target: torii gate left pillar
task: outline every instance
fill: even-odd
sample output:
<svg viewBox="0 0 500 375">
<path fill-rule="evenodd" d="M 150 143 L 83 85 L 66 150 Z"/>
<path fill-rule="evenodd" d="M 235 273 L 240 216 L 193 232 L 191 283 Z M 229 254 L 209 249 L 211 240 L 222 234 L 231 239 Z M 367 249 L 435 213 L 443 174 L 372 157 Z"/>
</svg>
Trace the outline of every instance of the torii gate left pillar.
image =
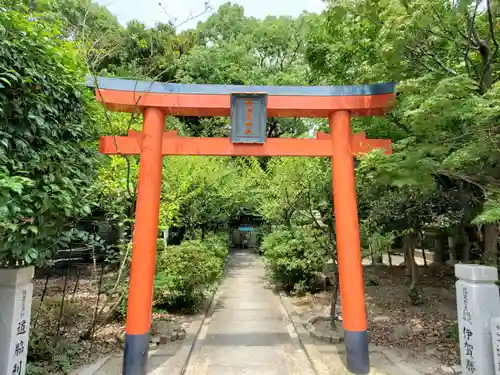
<svg viewBox="0 0 500 375">
<path fill-rule="evenodd" d="M 379 147 L 390 153 L 390 140 L 366 139 L 364 134 L 351 134 L 350 121 L 352 115 L 379 115 L 389 108 L 395 96 L 394 84 L 363 85 L 359 86 L 299 87 L 194 85 L 178 85 L 100 78 L 97 96 L 109 109 L 130 112 L 139 109 L 144 112 L 143 131 L 139 133 L 131 131 L 127 136 L 105 136 L 101 138 L 100 151 L 105 154 L 140 155 L 138 190 L 127 315 L 123 375 L 145 375 L 152 307 L 162 167 L 162 156 L 169 155 L 255 156 L 316 156 L 331 157 L 338 258 L 345 334 L 347 369 L 354 374 L 368 374 L 370 370 L 369 361 L 367 327 L 354 174 L 353 155 L 365 153 Z M 272 117 L 328 117 L 330 125 L 330 134 L 318 133 L 317 139 L 270 139 L 258 144 L 234 144 L 227 138 L 180 138 L 175 131 L 164 133 L 165 115 L 214 116 L 229 116 L 231 107 L 230 94 L 237 93 L 267 93 L 266 113 Z M 258 127 L 259 110 L 255 118 L 244 120 L 245 127 L 238 135 L 245 138 L 248 134 L 262 138 L 262 123 Z"/>
<path fill-rule="evenodd" d="M 147 355 L 149 344 L 154 281 L 160 200 L 162 165 L 162 144 L 165 116 L 162 110 L 153 107 L 144 109 L 144 120 L 141 146 L 138 188 L 135 222 L 133 237 L 132 259 L 130 272 L 129 291 L 127 313 L 123 374 L 129 375 L 136 374 L 140 375 L 145 374 Z"/>
</svg>

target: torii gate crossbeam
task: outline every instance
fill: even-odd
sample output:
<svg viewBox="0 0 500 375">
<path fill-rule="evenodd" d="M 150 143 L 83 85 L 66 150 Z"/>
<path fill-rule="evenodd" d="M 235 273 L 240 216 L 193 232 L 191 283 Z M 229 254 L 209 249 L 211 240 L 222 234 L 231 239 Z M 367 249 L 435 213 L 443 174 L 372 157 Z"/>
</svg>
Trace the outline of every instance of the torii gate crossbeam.
<svg viewBox="0 0 500 375">
<path fill-rule="evenodd" d="M 395 98 L 395 85 L 390 83 L 353 86 L 321 86 L 315 87 L 281 86 L 178 85 L 111 78 L 100 78 L 95 82 L 89 80 L 88 86 L 96 88 L 96 97 L 111 110 L 130 112 L 139 110 L 145 114 L 142 132 L 131 132 L 126 136 L 105 136 L 101 138 L 100 151 L 105 154 L 140 155 L 138 190 L 127 315 L 123 375 L 145 375 L 151 320 L 162 168 L 162 156 L 167 155 L 261 156 L 332 157 L 332 179 L 342 306 L 345 334 L 347 369 L 356 374 L 369 374 L 368 338 L 355 185 L 353 156 L 366 153 L 379 147 L 390 153 L 390 140 L 367 139 L 364 133 L 351 135 L 350 121 L 352 116 L 382 116 L 391 106 Z M 203 138 L 181 137 L 175 132 L 164 132 L 165 116 L 231 116 L 233 99 L 236 93 L 245 93 L 249 96 L 265 95 L 264 117 L 328 117 L 331 133 L 318 133 L 316 139 L 265 139 L 259 144 L 242 144 L 228 138 Z M 243 125 L 253 127 L 253 119 Z"/>
</svg>

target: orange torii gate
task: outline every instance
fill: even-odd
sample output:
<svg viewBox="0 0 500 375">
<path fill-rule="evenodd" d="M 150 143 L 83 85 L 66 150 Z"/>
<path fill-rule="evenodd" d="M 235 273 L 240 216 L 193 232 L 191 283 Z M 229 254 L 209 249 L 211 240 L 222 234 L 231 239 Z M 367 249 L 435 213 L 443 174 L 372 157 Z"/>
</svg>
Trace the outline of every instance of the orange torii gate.
<svg viewBox="0 0 500 375">
<path fill-rule="evenodd" d="M 286 156 L 331 157 L 340 283 L 348 370 L 356 374 L 369 374 L 369 361 L 367 327 L 361 258 L 353 157 L 379 147 L 390 153 L 390 140 L 367 139 L 364 133 L 351 135 L 350 116 L 381 116 L 392 104 L 395 98 L 395 85 L 390 83 L 353 86 L 319 86 L 315 87 L 287 86 L 183 85 L 100 77 L 96 85 L 89 80 L 88 85 L 95 88 L 97 98 L 111 110 L 129 112 L 139 110 L 145 114 L 142 132 L 129 131 L 128 136 L 102 136 L 99 151 L 105 154 L 140 155 L 138 190 L 127 315 L 123 375 L 145 375 L 151 318 L 162 169 L 162 156 L 168 155 L 255 156 Z M 231 116 L 232 129 L 230 138 L 200 138 L 179 136 L 176 131 L 164 132 L 166 115 L 177 116 Z M 318 133 L 316 139 L 266 138 L 266 117 L 325 117 L 329 119 L 330 133 Z"/>
</svg>

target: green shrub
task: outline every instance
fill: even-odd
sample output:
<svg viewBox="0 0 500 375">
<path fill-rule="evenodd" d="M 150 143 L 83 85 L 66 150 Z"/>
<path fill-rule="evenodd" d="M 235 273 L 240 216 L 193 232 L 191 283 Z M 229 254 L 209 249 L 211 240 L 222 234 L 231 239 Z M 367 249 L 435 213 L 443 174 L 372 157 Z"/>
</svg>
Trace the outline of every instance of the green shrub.
<svg viewBox="0 0 500 375">
<path fill-rule="evenodd" d="M 216 234 L 206 238 L 205 240 L 201 241 L 201 243 L 207 251 L 211 252 L 220 259 L 224 260 L 228 254 L 229 244 L 229 240 L 227 234 Z"/>
<path fill-rule="evenodd" d="M 303 229 L 298 229 L 293 232 L 287 231 L 277 231 L 263 238 L 262 249 L 269 278 L 278 286 L 280 286 L 289 292 L 293 290 L 300 292 L 310 291 L 315 283 L 315 277 L 324 267 L 326 256 L 326 252 L 321 246 L 317 238 L 311 230 Z"/>
<path fill-rule="evenodd" d="M 271 232 L 271 226 L 264 223 L 265 224 L 260 225 L 255 229 L 256 233 L 257 241 L 257 249 L 259 254 L 262 255 L 263 251 L 262 247 L 263 239 L 267 237 Z"/>
<path fill-rule="evenodd" d="M 425 297 L 423 293 L 422 289 L 412 284 L 409 288 L 408 293 L 409 293 L 410 303 L 415 306 L 421 305 L 425 303 Z"/>
<path fill-rule="evenodd" d="M 459 342 L 459 333 L 458 322 L 456 321 L 452 321 L 454 322 L 449 322 L 446 328 L 446 337 L 457 342 Z"/>
<path fill-rule="evenodd" d="M 90 103 L 95 102 L 82 83 L 87 69 L 79 55 L 78 44 L 64 37 L 56 22 L 47 22 L 38 14 L 16 6 L 20 1 L 2 1 L 0 5 L 0 244 L 0 262 L 3 266 L 46 265 L 53 255 L 59 238 L 77 218 L 88 216 L 95 202 L 92 196 L 94 175 L 99 162 L 96 147 L 88 141 L 96 138 L 99 126 L 91 120 L 92 113 Z"/>
<path fill-rule="evenodd" d="M 165 249 L 165 243 L 163 238 L 158 238 L 157 241 L 157 250 L 160 251 Z"/>
<path fill-rule="evenodd" d="M 28 356 L 27 358 L 29 362 L 34 362 L 39 361 L 50 360 L 54 355 L 56 351 L 57 337 L 50 337 L 45 330 L 38 328 L 40 329 L 32 329 L 30 333 L 30 337 L 28 343 Z"/>
<path fill-rule="evenodd" d="M 30 338 L 28 344 L 28 350 L 27 363 L 28 367 L 27 372 L 28 375 L 35 375 L 61 373 L 69 374 L 74 364 L 81 352 L 81 347 L 76 343 L 63 336 L 56 337 L 48 334 L 46 327 L 40 327 L 30 332 Z"/>
<path fill-rule="evenodd" d="M 155 278 L 155 284 L 154 305 L 165 309 L 194 311 L 203 299 L 205 294 L 222 275 L 223 264 L 228 252 L 228 239 L 221 234 L 208 237 L 203 241 L 186 241 L 179 245 L 165 247 L 162 239 L 157 240 L 157 260 Z M 121 291 L 124 295 L 115 314 L 115 320 L 125 321 L 128 301 L 128 283 L 124 283 Z M 199 268 L 203 272 L 198 272 Z M 208 270 L 213 272 L 206 272 Z"/>
<path fill-rule="evenodd" d="M 157 257 L 154 298 L 154 304 L 171 310 L 185 310 L 192 311 L 198 307 L 203 300 L 207 291 L 218 281 L 222 274 L 223 264 L 222 250 L 217 247 L 212 252 L 207 249 L 215 243 L 208 241 L 204 243 L 197 241 L 186 241 L 177 246 L 169 246 L 164 250 L 159 249 Z"/>
</svg>

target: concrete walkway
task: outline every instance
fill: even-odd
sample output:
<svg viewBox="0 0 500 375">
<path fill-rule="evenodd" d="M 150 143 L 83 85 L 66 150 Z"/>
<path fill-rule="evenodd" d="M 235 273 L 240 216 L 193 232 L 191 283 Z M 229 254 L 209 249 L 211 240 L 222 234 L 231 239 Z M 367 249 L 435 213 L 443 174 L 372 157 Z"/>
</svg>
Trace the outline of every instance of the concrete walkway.
<svg viewBox="0 0 500 375">
<path fill-rule="evenodd" d="M 202 328 L 185 373 L 189 375 L 315 375 L 310 363 L 298 342 L 293 326 L 286 318 L 278 296 L 266 288 L 264 264 L 254 250 L 234 250 L 230 256 L 228 273 L 220 288 L 214 301 L 215 309 Z"/>
<path fill-rule="evenodd" d="M 148 362 L 148 375 L 348 375 L 344 362 L 345 349 L 342 344 L 336 345 L 328 344 L 312 339 L 303 326 L 300 318 L 295 313 L 289 297 L 282 300 L 266 287 L 264 268 L 261 258 L 251 250 L 236 250 L 231 253 L 228 272 L 214 299 L 214 302 L 203 324 L 201 317 L 188 328 L 188 334 L 184 342 L 173 342 L 150 351 Z M 423 364 L 412 366 L 393 352 L 372 347 L 371 354 L 372 375 L 417 375 L 441 373 L 434 368 L 430 371 L 422 371 Z M 102 359 L 91 365 L 75 371 L 71 375 L 121 375 L 122 361 L 122 353 Z M 293 324 L 289 321 L 282 303 L 286 305 L 291 318 L 295 320 L 296 331 Z M 297 330 L 307 350 L 307 356 L 297 337 Z M 314 372 L 309 358 L 314 362 Z"/>
</svg>

